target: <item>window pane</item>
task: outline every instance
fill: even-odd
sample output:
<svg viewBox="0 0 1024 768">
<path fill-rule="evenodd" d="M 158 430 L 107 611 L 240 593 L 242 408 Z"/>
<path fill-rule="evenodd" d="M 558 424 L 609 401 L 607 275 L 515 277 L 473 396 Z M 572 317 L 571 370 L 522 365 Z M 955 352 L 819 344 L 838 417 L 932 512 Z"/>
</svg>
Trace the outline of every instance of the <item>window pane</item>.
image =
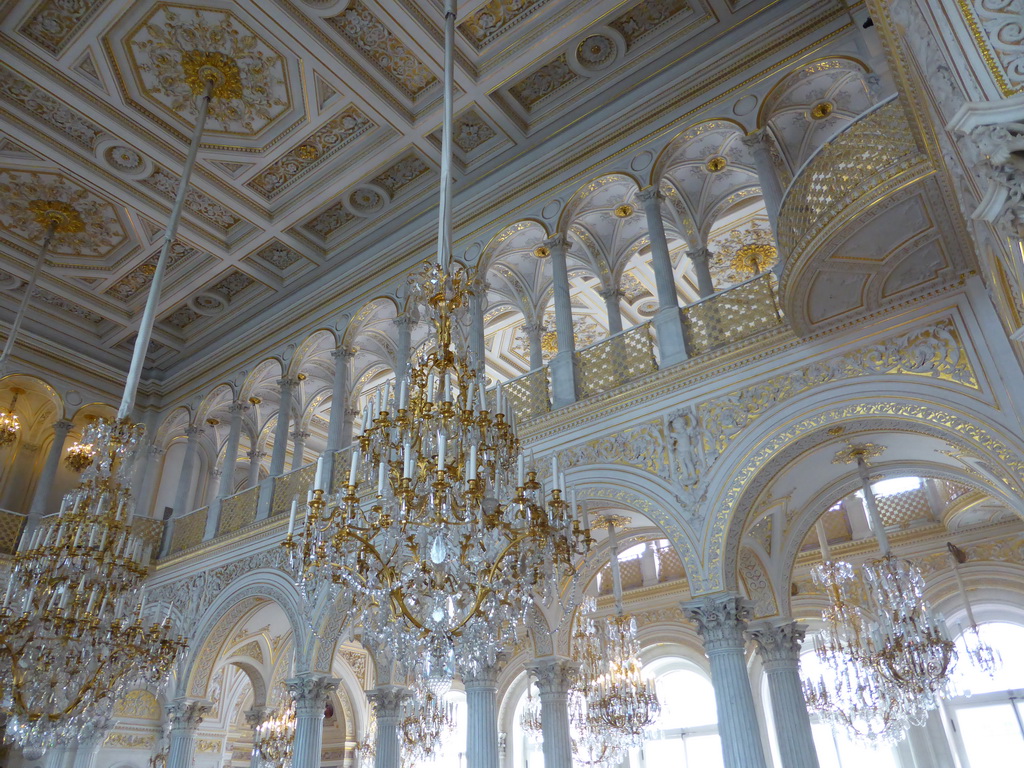
<svg viewBox="0 0 1024 768">
<path fill-rule="evenodd" d="M 960 732 L 970 768 L 987 768 L 991 766 L 1018 765 L 1024 760 L 1024 742 L 1010 702 L 990 705 L 958 707 L 956 714 Z"/>
<path fill-rule="evenodd" d="M 1000 653 L 1003 665 L 993 678 L 981 672 L 971 665 L 964 652 L 965 638 L 966 633 L 957 639 L 959 658 L 957 664 L 955 681 L 958 689 L 975 694 L 1012 689 L 1024 688 L 1024 655 L 1020 654 L 1019 649 L 1024 647 L 1024 626 L 1002 622 L 990 622 L 979 625 L 981 639 Z"/>
<path fill-rule="evenodd" d="M 687 768 L 723 768 L 723 758 L 720 737 L 716 734 L 696 736 L 686 736 L 686 746 Z M 673 763 L 648 763 L 652 766 L 669 766 Z"/>
<path fill-rule="evenodd" d="M 686 728 L 716 724 L 717 714 L 713 688 L 709 680 L 697 672 L 686 670 L 675 670 L 659 676 L 656 680 L 656 690 L 663 710 L 656 726 L 661 729 Z"/>
</svg>

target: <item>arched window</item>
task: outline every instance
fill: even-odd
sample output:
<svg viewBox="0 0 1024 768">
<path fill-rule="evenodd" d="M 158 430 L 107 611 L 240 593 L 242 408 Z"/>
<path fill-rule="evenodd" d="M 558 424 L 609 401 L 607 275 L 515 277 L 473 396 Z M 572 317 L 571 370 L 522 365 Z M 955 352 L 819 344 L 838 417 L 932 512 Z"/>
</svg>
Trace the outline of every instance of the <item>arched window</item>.
<svg viewBox="0 0 1024 768">
<path fill-rule="evenodd" d="M 971 665 L 966 655 L 965 638 L 963 634 L 957 639 L 959 657 L 956 682 L 959 689 L 966 693 L 947 702 L 954 744 L 964 768 L 982 768 L 1019 762 L 1024 752 L 1024 658 L 1020 651 L 1024 646 L 1024 626 L 1007 622 L 988 622 L 980 625 L 981 637 L 1002 656 L 1002 667 L 993 678 Z"/>
<path fill-rule="evenodd" d="M 454 705 L 455 728 L 443 738 L 436 756 L 431 760 L 417 763 L 417 768 L 466 768 L 466 756 L 468 721 L 465 691 L 451 690 L 444 695 L 443 700 Z"/>
<path fill-rule="evenodd" d="M 653 676 L 662 711 L 641 749 L 631 751 L 629 768 L 660 768 L 667 765 L 676 768 L 721 768 L 723 761 L 720 738 L 718 734 L 716 702 L 710 678 L 700 668 L 685 659 L 658 659 L 644 669 Z"/>
<path fill-rule="evenodd" d="M 812 711 L 811 716 L 812 732 L 820 768 L 861 768 L 866 765 L 875 768 L 901 768 L 901 763 L 895 747 L 882 745 L 876 748 L 864 742 L 850 739 L 844 733 L 833 730 L 831 726 L 818 720 Z M 809 637 L 800 656 L 800 672 L 805 679 L 816 680 L 829 672 L 819 660 L 812 649 L 813 645 Z M 777 754 L 777 741 L 771 711 L 766 678 L 762 676 L 762 695 L 768 720 L 768 731 L 773 750 Z"/>
</svg>

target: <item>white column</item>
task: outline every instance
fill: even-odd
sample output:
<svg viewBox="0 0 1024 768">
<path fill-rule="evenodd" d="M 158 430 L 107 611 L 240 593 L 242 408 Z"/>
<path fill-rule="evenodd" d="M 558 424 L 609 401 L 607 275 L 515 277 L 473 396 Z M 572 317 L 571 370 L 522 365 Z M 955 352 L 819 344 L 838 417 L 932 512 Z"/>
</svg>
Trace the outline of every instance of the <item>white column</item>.
<svg viewBox="0 0 1024 768">
<path fill-rule="evenodd" d="M 766 766 L 757 715 L 746 665 L 744 632 L 751 610 L 749 601 L 736 595 L 705 596 L 682 604 L 684 615 L 697 624 L 697 631 L 703 640 L 706 654 L 709 659 L 725 768 L 762 768 Z"/>
<path fill-rule="evenodd" d="M 199 438 L 204 434 L 204 428 L 195 425 L 191 425 L 184 430 L 187 438 L 186 447 L 174 500 L 173 513 L 176 518 L 192 511 L 190 507 L 190 498 L 193 482 L 194 467 Z"/>
<path fill-rule="evenodd" d="M 262 460 L 266 456 L 265 452 L 257 450 L 249 450 L 246 455 L 249 460 L 249 464 L 247 478 L 247 487 L 252 487 L 258 484 L 259 480 L 259 470 Z"/>
<path fill-rule="evenodd" d="M 97 721 L 86 726 L 83 731 L 75 747 L 72 763 L 72 768 L 95 768 L 98 754 L 107 735 L 114 725 L 113 719 L 108 717 L 99 717 Z"/>
<path fill-rule="evenodd" d="M 559 235 L 545 241 L 544 245 L 549 248 L 552 271 L 553 285 L 553 299 L 555 314 L 558 351 L 550 364 L 553 394 L 553 405 L 557 408 L 575 402 L 577 398 L 575 360 L 575 340 L 567 265 L 567 251 L 570 243 L 564 236 Z"/>
<path fill-rule="evenodd" d="M 219 499 L 219 493 L 223 472 L 221 468 L 214 466 L 210 468 L 208 475 L 207 494 L 206 506 L 211 506 Z"/>
<path fill-rule="evenodd" d="M 291 466 L 292 471 L 302 468 L 304 461 L 305 442 L 311 434 L 301 429 L 297 429 L 289 434 L 293 442 L 293 450 Z"/>
<path fill-rule="evenodd" d="M 528 670 L 536 680 L 540 696 L 544 762 L 545 768 L 572 768 L 572 750 L 568 704 L 568 692 L 577 675 L 577 665 L 568 659 L 553 657 L 537 659 L 532 665 L 528 665 Z"/>
<path fill-rule="evenodd" d="M 905 743 L 909 748 L 914 764 L 922 768 L 957 768 L 958 764 L 954 756 L 942 722 L 942 708 L 929 712 L 925 723 L 921 725 L 913 725 L 908 728 L 908 735 Z"/>
<path fill-rule="evenodd" d="M 524 323 L 523 329 L 528 338 L 529 344 L 530 366 L 530 370 L 536 370 L 544 366 L 542 343 L 544 328 L 543 323 L 537 323 Z"/>
<path fill-rule="evenodd" d="M 192 768 L 195 744 L 195 736 L 205 714 L 211 709 L 208 702 L 184 699 L 176 701 L 166 708 L 170 724 L 169 747 L 166 768 Z"/>
<path fill-rule="evenodd" d="M 638 196 L 644 207 L 652 253 L 652 265 L 655 277 L 659 308 L 654 318 L 654 323 L 662 367 L 670 366 L 686 359 L 686 350 L 677 290 L 661 210 L 662 195 L 654 186 L 640 191 Z"/>
<path fill-rule="evenodd" d="M 762 661 L 767 681 L 775 730 L 782 764 L 781 768 L 820 768 L 813 739 L 810 720 L 803 694 L 799 669 L 800 648 L 806 633 L 806 625 L 789 622 L 776 625 L 766 622 L 748 629 L 747 636 L 752 639 Z"/>
<path fill-rule="evenodd" d="M 773 152 L 777 151 L 773 137 L 767 128 L 760 128 L 742 139 L 743 144 L 750 149 L 757 171 L 758 178 L 773 234 L 777 232 L 777 221 L 784 194 L 784 190 L 775 164 L 772 157 Z"/>
<path fill-rule="evenodd" d="M 408 690 L 402 686 L 383 685 L 367 692 L 367 696 L 373 705 L 376 719 L 376 738 L 374 768 L 400 768 L 401 759 L 398 729 L 401 717 L 402 702 L 408 695 Z"/>
<path fill-rule="evenodd" d="M 395 370 L 397 380 L 403 378 L 409 370 L 412 346 L 411 339 L 412 329 L 418 320 L 411 312 L 407 311 L 392 320 L 397 330 Z"/>
<path fill-rule="evenodd" d="M 345 413 L 349 397 L 350 384 L 349 383 L 351 362 L 355 355 L 355 349 L 350 347 L 342 346 L 331 353 L 335 363 L 335 372 L 333 384 L 331 407 L 328 430 L 327 451 L 333 452 L 338 450 L 349 442 L 351 437 L 350 430 L 348 440 L 343 440 L 343 433 L 346 420 Z"/>
<path fill-rule="evenodd" d="M 624 294 L 623 291 L 616 287 L 602 289 L 598 292 L 601 297 L 605 301 L 608 319 L 609 337 L 619 333 L 623 330 L 622 319 L 620 307 L 620 301 Z"/>
<path fill-rule="evenodd" d="M 471 357 L 471 364 L 480 374 L 484 373 L 486 363 L 485 320 L 487 291 L 489 287 L 486 281 L 478 278 L 473 283 L 474 292 L 470 299 L 469 314 L 470 327 L 469 332 L 469 342 Z"/>
<path fill-rule="evenodd" d="M 700 247 L 686 252 L 693 265 L 695 274 L 698 281 L 698 292 L 702 298 L 707 298 L 715 293 L 710 267 L 711 251 L 705 246 Z"/>
<path fill-rule="evenodd" d="M 39 519 L 46 513 L 46 505 L 54 483 L 68 433 L 74 425 L 70 420 L 61 419 L 53 424 L 54 434 L 53 441 L 35 489 L 23 536 L 30 534 L 38 523 Z"/>
<path fill-rule="evenodd" d="M 325 708 L 329 694 L 337 688 L 339 680 L 325 676 L 312 674 L 305 674 L 285 682 L 295 704 L 296 726 L 293 749 L 292 768 L 319 768 L 321 759 L 323 720 Z"/>
<path fill-rule="evenodd" d="M 467 768 L 499 768 L 498 704 L 497 699 L 497 676 L 500 669 L 500 664 L 493 667 L 486 666 L 473 673 L 463 673 L 463 679 L 467 702 Z"/>
<path fill-rule="evenodd" d="M 45 753 L 43 763 L 43 768 L 65 768 L 68 756 L 68 747 L 57 745 L 48 748 Z"/>
<path fill-rule="evenodd" d="M 158 475 L 161 458 L 165 452 L 163 448 L 151 443 L 143 449 L 143 465 L 141 473 L 141 480 L 138 493 L 135 497 L 136 513 L 145 516 L 151 516 L 161 520 L 163 510 L 152 510 L 154 488 Z"/>
<path fill-rule="evenodd" d="M 253 747 L 250 759 L 250 768 L 262 768 L 262 763 L 256 748 L 256 735 L 258 727 L 264 722 L 272 717 L 274 712 L 273 708 L 265 706 L 255 706 L 244 712 L 245 723 L 252 729 Z"/>
<path fill-rule="evenodd" d="M 274 444 L 269 473 L 271 477 L 277 477 L 283 473 L 287 447 L 292 400 L 293 387 L 297 384 L 296 380 L 285 377 L 277 381 L 280 392 L 280 404 L 275 427 Z"/>
<path fill-rule="evenodd" d="M 235 401 L 228 408 L 230 416 L 230 425 L 223 466 L 222 465 L 218 494 L 222 498 L 232 494 L 234 485 L 234 476 L 237 463 L 239 445 L 243 414 L 248 408 L 247 404 Z"/>
<path fill-rule="evenodd" d="M 344 424 L 342 432 L 342 439 L 341 448 L 348 448 L 352 443 L 355 423 L 359 413 L 358 409 L 350 406 L 346 405 L 344 412 Z"/>
</svg>

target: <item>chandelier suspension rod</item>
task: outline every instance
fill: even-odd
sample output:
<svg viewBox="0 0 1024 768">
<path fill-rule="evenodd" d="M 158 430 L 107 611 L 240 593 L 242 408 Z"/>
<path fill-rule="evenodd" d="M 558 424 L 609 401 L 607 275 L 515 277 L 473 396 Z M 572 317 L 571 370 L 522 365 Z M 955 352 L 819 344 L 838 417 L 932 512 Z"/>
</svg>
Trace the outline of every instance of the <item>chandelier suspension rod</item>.
<svg viewBox="0 0 1024 768">
<path fill-rule="evenodd" d="M 147 300 L 136 339 L 131 364 L 118 414 L 119 419 L 129 418 L 134 404 L 155 320 L 155 316 L 170 250 L 175 238 L 186 198 L 191 176 L 196 160 L 215 85 L 214 79 L 208 79 L 206 90 L 201 99 L 197 120 L 192 135 L 188 155 L 180 178 L 173 208 L 165 229 L 164 240 L 153 276 Z"/>
<path fill-rule="evenodd" d="M 831 562 L 831 554 L 826 532 L 823 518 L 819 518 L 815 523 L 815 528 L 823 563 Z"/>
<path fill-rule="evenodd" d="M 445 36 L 443 86 L 443 120 L 441 150 L 439 220 L 438 228 L 437 261 L 443 273 L 447 273 L 451 254 L 452 232 L 451 206 L 452 200 L 452 176 L 451 172 L 452 160 L 453 105 L 454 95 L 454 43 L 457 0 L 445 0 Z"/>
<path fill-rule="evenodd" d="M 872 489 L 866 463 L 862 454 L 856 456 L 858 472 L 861 481 L 865 504 L 870 524 L 879 544 L 882 557 L 887 557 L 890 553 L 890 546 L 887 534 L 885 531 L 881 516 L 878 510 L 875 496 Z"/>
<path fill-rule="evenodd" d="M 977 629 L 977 624 L 960 569 L 960 565 L 965 562 L 967 558 L 965 553 L 952 543 L 948 541 L 947 545 L 952 563 L 952 568 L 971 628 Z"/>
<path fill-rule="evenodd" d="M 33 292 L 44 262 L 44 258 L 47 253 L 58 224 L 55 219 L 51 219 L 46 231 L 43 242 L 38 252 L 37 259 L 21 300 L 19 307 L 11 327 L 0 358 L 0 376 L 5 370 L 16 339 L 19 333 Z"/>
<path fill-rule="evenodd" d="M 618 616 L 624 615 L 620 566 L 618 556 L 619 552 L 617 536 L 615 526 L 614 518 L 610 516 L 606 518 L 609 538 L 609 545 L 611 553 L 611 566 L 616 612 Z"/>
</svg>

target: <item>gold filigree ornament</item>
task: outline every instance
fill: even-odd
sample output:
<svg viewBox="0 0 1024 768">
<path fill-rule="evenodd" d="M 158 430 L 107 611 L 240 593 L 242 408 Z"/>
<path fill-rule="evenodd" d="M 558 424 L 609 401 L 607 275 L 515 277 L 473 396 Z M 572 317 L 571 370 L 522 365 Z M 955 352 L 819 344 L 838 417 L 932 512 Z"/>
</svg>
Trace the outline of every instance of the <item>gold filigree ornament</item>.
<svg viewBox="0 0 1024 768">
<path fill-rule="evenodd" d="M 314 146 L 310 144 L 302 144 L 296 150 L 296 156 L 301 160 L 308 162 L 314 160 L 318 157 L 319 153 L 318 149 Z"/>
<path fill-rule="evenodd" d="M 730 264 L 731 268 L 738 272 L 754 275 L 763 272 L 777 261 L 777 249 L 772 245 L 765 243 L 750 243 L 739 248 L 734 255 Z"/>
<path fill-rule="evenodd" d="M 550 250 L 548 247 L 541 245 L 534 248 L 533 253 L 534 257 L 542 259 L 550 257 Z"/>
<path fill-rule="evenodd" d="M 833 464 L 840 464 L 855 463 L 860 459 L 868 460 L 882 455 L 888 447 L 870 443 L 852 443 L 847 447 L 837 452 L 833 459 Z"/>
<path fill-rule="evenodd" d="M 182 53 L 181 64 L 185 80 L 195 96 L 206 93 L 209 83 L 214 84 L 211 94 L 214 98 L 230 100 L 242 98 L 243 90 L 239 65 L 235 59 L 221 52 L 213 51 L 188 50 Z"/>
<path fill-rule="evenodd" d="M 45 200 L 37 199 L 29 202 L 28 206 L 39 226 L 46 228 L 53 226 L 56 233 L 63 234 L 77 234 L 85 231 L 85 223 L 79 211 L 73 206 L 63 201 L 57 200 Z"/>
<path fill-rule="evenodd" d="M 627 218 L 634 214 L 634 209 L 632 205 L 628 204 L 621 204 L 614 209 L 613 213 L 618 218 Z"/>
<path fill-rule="evenodd" d="M 826 100 L 815 105 L 810 111 L 811 118 L 815 120 L 824 120 L 831 116 L 834 110 L 834 105 Z"/>
<path fill-rule="evenodd" d="M 727 167 L 728 161 L 724 156 L 716 155 L 708 159 L 705 165 L 706 170 L 711 173 L 716 173 L 722 171 Z"/>
</svg>

